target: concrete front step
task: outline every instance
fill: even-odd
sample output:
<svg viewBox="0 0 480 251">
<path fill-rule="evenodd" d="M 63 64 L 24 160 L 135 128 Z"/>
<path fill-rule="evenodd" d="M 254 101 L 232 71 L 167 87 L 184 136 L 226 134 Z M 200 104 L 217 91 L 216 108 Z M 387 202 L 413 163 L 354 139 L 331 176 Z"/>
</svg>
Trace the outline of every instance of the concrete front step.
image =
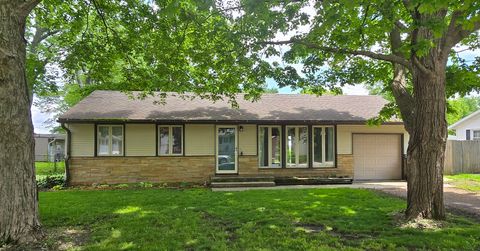
<svg viewBox="0 0 480 251">
<path fill-rule="evenodd" d="M 211 179 L 210 179 L 212 183 L 215 182 L 273 182 L 275 181 L 275 177 L 271 176 L 212 176 Z"/>
<path fill-rule="evenodd" d="M 211 182 L 210 186 L 213 188 L 224 188 L 243 187 L 271 187 L 275 186 L 275 182 L 273 181 L 243 181 L 227 182 L 221 181 L 223 182 Z"/>
<path fill-rule="evenodd" d="M 353 180 L 352 178 L 333 178 L 313 177 L 276 177 L 274 182 L 278 185 L 317 185 L 338 184 L 352 184 Z"/>
</svg>

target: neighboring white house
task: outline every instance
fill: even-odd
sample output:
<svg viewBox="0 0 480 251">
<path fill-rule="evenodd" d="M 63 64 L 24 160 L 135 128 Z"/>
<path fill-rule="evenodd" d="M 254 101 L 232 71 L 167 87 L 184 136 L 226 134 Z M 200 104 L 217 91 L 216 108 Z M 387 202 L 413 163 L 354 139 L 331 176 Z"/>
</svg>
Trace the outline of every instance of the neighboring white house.
<svg viewBox="0 0 480 251">
<path fill-rule="evenodd" d="M 480 110 L 477 111 L 449 126 L 448 130 L 454 130 L 456 133 L 456 140 L 480 140 Z"/>
<path fill-rule="evenodd" d="M 35 161 L 48 161 L 52 162 L 55 160 L 60 161 L 58 160 L 63 160 L 64 156 L 65 144 L 65 135 L 61 134 L 34 134 L 35 144 Z"/>
</svg>

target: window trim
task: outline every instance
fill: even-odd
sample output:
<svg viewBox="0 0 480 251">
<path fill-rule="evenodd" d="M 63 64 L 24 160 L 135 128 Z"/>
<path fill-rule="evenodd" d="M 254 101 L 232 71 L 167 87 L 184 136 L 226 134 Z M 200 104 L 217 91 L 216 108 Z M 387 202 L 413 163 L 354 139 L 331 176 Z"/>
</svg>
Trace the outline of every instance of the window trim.
<svg viewBox="0 0 480 251">
<path fill-rule="evenodd" d="M 282 137 L 283 134 L 281 125 L 258 125 L 258 134 L 257 138 L 258 146 L 257 144 L 258 156 L 258 167 L 262 169 L 281 169 L 283 165 L 282 165 L 283 160 Z M 263 128 L 268 128 L 268 138 L 271 139 L 272 132 L 272 128 L 277 128 L 279 131 L 280 135 L 279 140 L 280 138 L 280 164 L 277 166 L 273 166 L 271 157 L 272 155 L 272 141 L 268 139 L 268 150 L 267 148 L 268 156 L 268 166 L 265 166 L 261 165 L 260 160 L 260 146 L 261 142 L 260 137 L 260 130 Z"/>
<path fill-rule="evenodd" d="M 480 137 L 475 137 L 475 132 L 479 132 L 480 134 L 480 129 L 472 129 L 471 132 L 471 140 L 480 140 Z"/>
<path fill-rule="evenodd" d="M 157 147 L 156 155 L 160 157 L 171 156 L 183 156 L 184 154 L 184 126 L 175 124 L 171 125 L 157 124 L 156 133 L 156 149 Z M 161 127 L 168 128 L 168 154 L 160 154 L 160 144 L 161 142 L 159 138 L 160 137 L 160 133 L 159 131 Z M 181 152 L 179 153 L 173 153 L 173 127 L 177 127 L 181 128 L 180 133 L 181 131 Z"/>
<path fill-rule="evenodd" d="M 95 156 L 98 157 L 124 157 L 126 152 L 125 145 L 125 125 L 123 124 L 95 124 Z M 122 129 L 122 150 L 121 154 L 112 154 L 112 128 L 115 127 L 121 127 Z M 100 127 L 108 127 L 109 129 L 109 136 L 108 134 L 109 142 L 108 149 L 109 153 L 107 154 L 102 154 L 98 151 L 100 150 L 99 145 L 99 133 Z"/>
<path fill-rule="evenodd" d="M 313 124 L 311 133 L 312 141 L 311 150 L 312 148 L 312 167 L 315 168 L 330 168 L 335 167 L 336 161 L 336 133 L 335 126 L 331 125 L 314 125 Z M 314 135 L 315 128 L 322 128 L 322 161 L 321 163 L 317 162 L 314 161 L 315 152 Z M 332 161 L 325 161 L 326 157 L 326 132 L 325 128 L 332 128 L 333 130 L 333 137 L 332 141 L 333 147 L 332 145 L 333 153 L 334 157 Z"/>
<path fill-rule="evenodd" d="M 309 126 L 307 125 L 286 125 L 285 128 L 285 167 L 288 168 L 309 168 L 310 166 L 310 162 L 309 149 L 308 151 L 309 146 L 310 138 L 309 140 L 310 135 L 309 130 Z M 290 164 L 287 162 L 288 142 L 288 132 L 289 128 L 295 128 L 296 140 L 295 150 L 296 154 L 299 153 L 300 149 L 299 138 L 299 127 L 303 127 L 307 129 L 307 134 L 306 132 L 307 138 L 307 156 L 306 163 L 304 164 L 298 164 L 300 158 L 296 158 L 295 163 L 295 165 Z"/>
</svg>

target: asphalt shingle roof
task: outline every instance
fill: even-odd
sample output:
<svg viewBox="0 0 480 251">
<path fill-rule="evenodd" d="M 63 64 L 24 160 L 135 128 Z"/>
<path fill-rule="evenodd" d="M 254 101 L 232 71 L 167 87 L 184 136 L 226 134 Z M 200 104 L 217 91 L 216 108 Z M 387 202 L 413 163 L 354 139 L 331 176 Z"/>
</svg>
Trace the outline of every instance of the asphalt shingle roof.
<svg viewBox="0 0 480 251">
<path fill-rule="evenodd" d="M 192 100 L 182 98 L 174 93 L 168 93 L 165 104 L 158 104 L 159 97 L 148 97 L 144 99 L 132 99 L 122 92 L 116 91 L 95 91 L 58 118 L 60 122 L 76 121 L 113 120 L 136 121 L 248 121 L 317 121 L 346 123 L 365 121 L 377 115 L 387 101 L 379 96 L 356 96 L 352 95 L 334 96 L 319 96 L 304 94 L 263 94 L 261 99 L 255 102 L 244 100 L 242 94 L 237 95 L 238 109 L 232 108 L 226 99 L 215 102 L 210 100 L 197 98 Z"/>
</svg>

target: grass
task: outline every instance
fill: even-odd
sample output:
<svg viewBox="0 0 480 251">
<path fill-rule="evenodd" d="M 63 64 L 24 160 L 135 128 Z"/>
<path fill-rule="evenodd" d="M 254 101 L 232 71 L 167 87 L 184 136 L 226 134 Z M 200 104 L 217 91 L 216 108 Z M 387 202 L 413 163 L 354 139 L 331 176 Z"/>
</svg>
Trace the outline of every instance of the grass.
<svg viewBox="0 0 480 251">
<path fill-rule="evenodd" d="M 57 167 L 55 171 L 55 163 L 51 162 L 35 162 L 35 167 L 37 176 L 38 175 L 42 175 L 59 174 L 63 174 L 65 169 L 65 165 L 64 162 L 58 162 L 56 163 Z"/>
<path fill-rule="evenodd" d="M 447 183 L 459 188 L 472 191 L 480 192 L 480 174 L 459 174 L 455 175 L 449 175 L 444 177 L 446 177 L 446 181 Z"/>
<path fill-rule="evenodd" d="M 368 190 L 342 188 L 337 189 L 254 190 L 239 192 L 212 192 L 206 189 L 154 189 L 94 191 L 71 190 L 54 192 L 41 192 L 39 196 L 41 219 L 45 227 L 51 231 L 58 229 L 75 229 L 89 232 L 80 250 L 295 250 L 383 250 L 388 249 L 411 250 L 419 249 L 474 250 L 480 249 L 480 224 L 458 216 L 450 216 L 443 229 L 423 230 L 399 227 L 394 220 L 394 214 L 405 208 L 405 201 Z M 51 246 L 56 240 L 48 240 Z"/>
</svg>

